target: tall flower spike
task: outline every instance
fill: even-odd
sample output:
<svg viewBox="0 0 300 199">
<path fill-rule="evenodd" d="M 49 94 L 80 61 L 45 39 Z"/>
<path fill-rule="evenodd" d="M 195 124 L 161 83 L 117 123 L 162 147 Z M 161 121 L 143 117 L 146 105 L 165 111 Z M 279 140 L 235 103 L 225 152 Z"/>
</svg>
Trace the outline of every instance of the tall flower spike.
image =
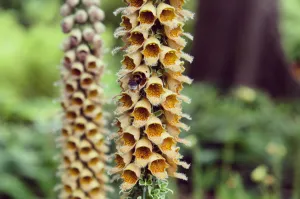
<svg viewBox="0 0 300 199">
<path fill-rule="evenodd" d="M 185 70 L 184 64 L 193 60 L 191 56 L 182 51 L 187 43 L 185 38 L 192 39 L 191 35 L 184 32 L 183 28 L 187 19 L 192 17 L 192 13 L 182 9 L 186 0 L 126 0 L 128 7 L 118 9 L 116 13 L 122 11 L 122 19 L 121 26 L 115 31 L 115 36 L 121 36 L 126 46 L 118 48 L 124 51 L 122 66 L 118 75 L 120 86 L 122 90 L 118 102 L 118 106 L 116 110 L 118 131 L 115 135 L 117 150 L 115 157 L 116 166 L 110 172 L 120 176 L 123 180 L 121 190 L 125 196 L 133 199 L 140 197 L 140 190 L 144 190 L 145 195 L 149 194 L 157 198 L 164 198 L 168 190 L 161 190 L 161 183 L 165 183 L 168 177 L 172 177 L 187 180 L 185 175 L 177 172 L 178 167 L 188 168 L 189 164 L 181 160 L 182 156 L 179 152 L 178 143 L 189 144 L 186 140 L 180 137 L 181 130 L 189 130 L 188 126 L 181 121 L 182 118 L 191 119 L 182 112 L 182 102 L 190 103 L 190 99 L 181 94 L 184 83 L 192 84 L 192 80 L 183 74 Z"/>
<path fill-rule="evenodd" d="M 70 33 L 63 47 L 65 53 L 62 66 L 63 96 L 62 105 L 64 109 L 62 135 L 61 143 L 63 156 L 60 168 L 61 180 L 59 199 L 67 199 L 71 198 L 75 199 L 103 199 L 107 198 L 105 192 L 111 189 L 105 185 L 108 178 L 106 175 L 106 164 L 108 148 L 105 143 L 104 126 L 105 123 L 102 110 L 103 99 L 102 97 L 103 91 L 98 82 L 102 75 L 104 66 L 101 52 L 102 42 L 101 38 L 98 34 L 104 30 L 104 26 L 101 22 L 104 17 L 104 13 L 99 7 L 99 0 L 68 0 L 61 6 L 61 15 L 65 17 L 62 23 L 62 29 L 64 33 Z M 127 158 L 125 162 L 130 163 L 130 159 Z"/>
</svg>

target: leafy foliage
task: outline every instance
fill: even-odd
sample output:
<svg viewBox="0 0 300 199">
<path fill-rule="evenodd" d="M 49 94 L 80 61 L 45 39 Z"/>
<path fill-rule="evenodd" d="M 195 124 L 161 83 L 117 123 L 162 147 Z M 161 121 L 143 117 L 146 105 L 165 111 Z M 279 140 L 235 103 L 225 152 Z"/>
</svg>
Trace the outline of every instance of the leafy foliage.
<svg viewBox="0 0 300 199">
<path fill-rule="evenodd" d="M 138 185 L 136 186 L 128 193 L 130 195 L 125 199 L 136 199 L 134 198 L 141 199 L 165 199 L 167 194 L 170 192 L 173 193 L 171 189 L 168 188 L 168 181 L 166 180 L 161 180 L 156 178 L 151 175 L 147 175 L 149 176 L 143 177 L 142 177 L 141 181 L 140 179 Z"/>
</svg>

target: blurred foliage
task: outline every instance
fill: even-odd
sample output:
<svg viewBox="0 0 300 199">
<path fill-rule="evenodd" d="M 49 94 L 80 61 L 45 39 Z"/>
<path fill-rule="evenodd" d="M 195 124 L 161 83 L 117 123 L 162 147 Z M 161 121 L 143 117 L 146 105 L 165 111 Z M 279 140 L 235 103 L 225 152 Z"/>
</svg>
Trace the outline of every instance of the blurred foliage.
<svg viewBox="0 0 300 199">
<path fill-rule="evenodd" d="M 56 183 L 57 151 L 55 145 L 55 138 L 60 126 L 59 118 L 60 114 L 60 108 L 57 102 L 59 95 L 59 65 L 62 53 L 58 48 L 64 37 L 61 33 L 59 25 L 59 6 L 62 0 L 0 0 L 0 119 L 0 198 L 29 199 L 37 198 L 44 199 L 51 199 L 55 198 L 54 188 Z M 274 102 L 265 95 L 246 88 L 238 89 L 228 96 L 221 96 L 216 89 L 206 85 L 195 85 L 186 89 L 186 94 L 194 99 L 192 104 L 185 107 L 186 112 L 192 115 L 193 119 L 190 123 L 192 131 L 185 134 L 192 143 L 192 148 L 184 148 L 183 152 L 193 163 L 189 176 L 195 190 L 193 194 L 194 199 L 200 199 L 205 195 L 213 195 L 221 199 L 257 198 L 259 194 L 264 198 L 275 198 L 278 194 L 279 186 L 293 192 L 295 199 L 300 198 L 299 194 L 293 186 L 300 187 L 300 173 L 297 169 L 300 161 L 299 136 L 299 116 L 300 108 L 297 103 L 289 102 Z M 119 18 L 112 15 L 113 10 L 123 5 L 121 1 L 102 0 L 104 9 L 107 13 L 106 24 L 107 30 L 103 37 L 107 52 L 105 58 L 107 69 L 104 76 L 105 92 L 108 99 L 118 93 L 118 87 L 115 81 L 115 74 L 119 67 L 119 61 L 122 57 L 114 57 L 109 53 L 111 49 L 120 44 L 120 40 L 115 40 L 112 35 L 119 22 Z M 296 0 L 282 0 L 282 28 L 283 42 L 289 59 L 298 59 L 300 55 L 300 2 Z M 268 172 L 260 182 L 254 183 L 251 177 L 251 172 L 260 165 L 264 165 Z M 185 192 L 186 198 L 191 198 L 190 191 L 176 190 L 174 182 L 170 181 L 174 194 L 169 197 L 173 199 L 179 198 L 179 192 Z M 196 8 L 196 0 L 189 0 L 188 7 L 192 10 Z M 270 176 L 274 176 L 276 180 L 271 185 L 266 183 Z M 193 32 L 193 23 L 189 23 L 187 27 L 188 32 Z M 114 107 L 108 106 L 111 113 Z"/>
<path fill-rule="evenodd" d="M 184 109 L 192 115 L 193 119 L 190 123 L 191 127 L 191 131 L 186 134 L 187 138 L 192 142 L 192 151 L 189 147 L 184 153 L 193 159 L 193 168 L 197 168 L 193 173 L 193 177 L 197 176 L 200 180 L 196 186 L 200 186 L 205 190 L 213 190 L 217 187 L 221 186 L 220 190 L 223 190 L 224 183 L 231 179 L 234 172 L 238 171 L 243 180 L 243 184 L 245 184 L 251 189 L 255 187 L 254 184 L 255 179 L 250 179 L 251 173 L 258 165 L 262 164 L 267 166 L 271 170 L 269 174 L 275 176 L 277 182 L 272 185 L 273 189 L 277 188 L 277 183 L 282 183 L 283 188 L 291 192 L 293 186 L 299 187 L 300 185 L 292 183 L 299 183 L 300 176 L 294 175 L 297 170 L 300 158 L 297 154 L 299 150 L 300 133 L 300 104 L 291 102 L 287 103 L 281 102 L 274 102 L 263 94 L 248 88 L 239 88 L 233 91 L 231 95 L 223 96 L 217 92 L 217 90 L 209 86 L 200 84 L 186 89 L 187 95 L 193 98 L 192 106 L 188 105 Z M 273 190 L 273 194 L 280 190 Z M 225 198 L 229 198 L 224 196 L 219 198 Z"/>
<path fill-rule="evenodd" d="M 300 30 L 299 22 L 300 20 L 300 14 L 299 10 L 300 6 L 300 1 L 298 0 L 281 0 L 282 10 L 282 17 L 281 30 L 283 38 L 283 43 L 288 57 L 293 60 L 297 59 L 298 61 L 300 58 L 300 36 L 299 38 Z"/>
</svg>

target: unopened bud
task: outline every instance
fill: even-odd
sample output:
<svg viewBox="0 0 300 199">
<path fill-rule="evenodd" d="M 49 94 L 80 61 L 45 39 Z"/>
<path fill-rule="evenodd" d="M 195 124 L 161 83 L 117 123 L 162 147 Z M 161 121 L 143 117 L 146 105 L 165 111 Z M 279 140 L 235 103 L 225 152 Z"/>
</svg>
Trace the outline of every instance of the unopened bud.
<svg viewBox="0 0 300 199">
<path fill-rule="evenodd" d="M 74 23 L 74 18 L 71 14 L 71 16 L 69 16 L 63 19 L 61 26 L 62 26 L 62 30 L 64 33 L 68 33 L 72 30 Z"/>
<path fill-rule="evenodd" d="M 95 49 L 94 54 L 96 57 L 101 58 L 102 54 L 102 50 L 98 48 L 99 49 Z"/>
<path fill-rule="evenodd" d="M 71 64 L 75 61 L 76 57 L 74 50 L 69 50 L 71 51 L 66 52 L 64 57 L 64 61 L 63 62 L 65 67 L 68 68 L 69 68 Z"/>
<path fill-rule="evenodd" d="M 87 7 L 89 7 L 95 5 L 99 6 L 100 5 L 100 1 L 98 0 L 82 0 L 83 4 Z"/>
<path fill-rule="evenodd" d="M 76 10 L 75 18 L 76 22 L 81 23 L 85 23 L 88 19 L 88 13 L 87 15 L 86 11 L 82 10 L 78 10 L 77 12 Z"/>
<path fill-rule="evenodd" d="M 93 39 L 93 44 L 95 48 L 101 48 L 103 44 L 103 42 L 100 36 L 99 35 L 95 35 Z"/>
<path fill-rule="evenodd" d="M 85 62 L 87 56 L 90 52 L 90 51 L 87 45 L 83 44 L 79 46 L 76 51 L 76 55 L 79 61 L 81 62 Z"/>
<path fill-rule="evenodd" d="M 81 0 L 67 0 L 66 2 L 69 6 L 74 7 L 79 4 L 79 1 Z"/>
<path fill-rule="evenodd" d="M 82 34 L 80 30 L 81 29 L 76 29 L 72 30 L 70 38 L 70 43 L 72 47 L 74 47 L 78 45 L 79 45 L 82 40 Z"/>
<path fill-rule="evenodd" d="M 72 9 L 68 4 L 64 4 L 61 6 L 60 13 L 63 17 L 65 17 L 71 14 Z"/>
<path fill-rule="evenodd" d="M 71 47 L 71 43 L 69 38 L 68 38 L 64 40 L 61 46 L 62 50 L 64 51 L 68 51 Z"/>
<path fill-rule="evenodd" d="M 95 34 L 95 32 L 92 28 L 88 27 L 83 30 L 83 35 L 84 39 L 88 42 L 92 42 L 94 38 Z"/>
<path fill-rule="evenodd" d="M 106 29 L 103 23 L 99 22 L 95 22 L 97 23 L 94 23 L 94 28 L 96 31 L 96 33 L 101 34 L 106 31 L 104 30 Z"/>
<path fill-rule="evenodd" d="M 91 6 L 88 11 L 88 13 L 89 17 L 92 22 L 100 21 L 104 20 L 105 16 L 104 11 L 99 8 L 96 6 Z"/>
</svg>

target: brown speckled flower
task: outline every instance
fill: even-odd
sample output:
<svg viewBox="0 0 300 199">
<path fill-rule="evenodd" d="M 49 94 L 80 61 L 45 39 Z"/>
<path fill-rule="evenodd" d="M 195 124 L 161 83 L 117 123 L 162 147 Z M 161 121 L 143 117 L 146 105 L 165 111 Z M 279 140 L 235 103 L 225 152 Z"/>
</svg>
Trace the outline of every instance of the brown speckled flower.
<svg viewBox="0 0 300 199">
<path fill-rule="evenodd" d="M 182 143 L 187 144 L 188 142 L 180 137 L 181 130 L 189 130 L 189 127 L 180 120 L 184 118 L 190 119 L 190 117 L 182 112 L 182 102 L 190 102 L 189 98 L 181 94 L 183 87 L 183 83 L 191 84 L 192 80 L 183 74 L 185 61 L 192 62 L 193 57 L 187 54 L 182 51 L 186 44 L 185 38 L 193 39 L 191 35 L 184 32 L 183 27 L 187 19 L 193 17 L 192 13 L 182 8 L 185 0 L 126 0 L 128 6 L 115 11 L 122 13 L 122 17 L 121 27 L 116 30 L 115 36 L 121 36 L 125 44 L 124 51 L 124 59 L 121 61 L 122 67 L 118 74 L 120 86 L 122 90 L 116 112 L 118 116 L 117 122 L 119 129 L 116 140 L 117 150 L 115 157 L 116 167 L 112 169 L 112 173 L 118 173 L 124 181 L 120 188 L 124 191 L 131 189 L 135 186 L 139 186 L 136 182 L 149 174 L 158 179 L 164 180 L 170 176 L 186 180 L 188 179 L 184 174 L 176 172 L 179 165 L 187 169 L 190 165 L 185 162 L 181 161 L 182 157 L 179 152 L 178 143 Z"/>
</svg>

